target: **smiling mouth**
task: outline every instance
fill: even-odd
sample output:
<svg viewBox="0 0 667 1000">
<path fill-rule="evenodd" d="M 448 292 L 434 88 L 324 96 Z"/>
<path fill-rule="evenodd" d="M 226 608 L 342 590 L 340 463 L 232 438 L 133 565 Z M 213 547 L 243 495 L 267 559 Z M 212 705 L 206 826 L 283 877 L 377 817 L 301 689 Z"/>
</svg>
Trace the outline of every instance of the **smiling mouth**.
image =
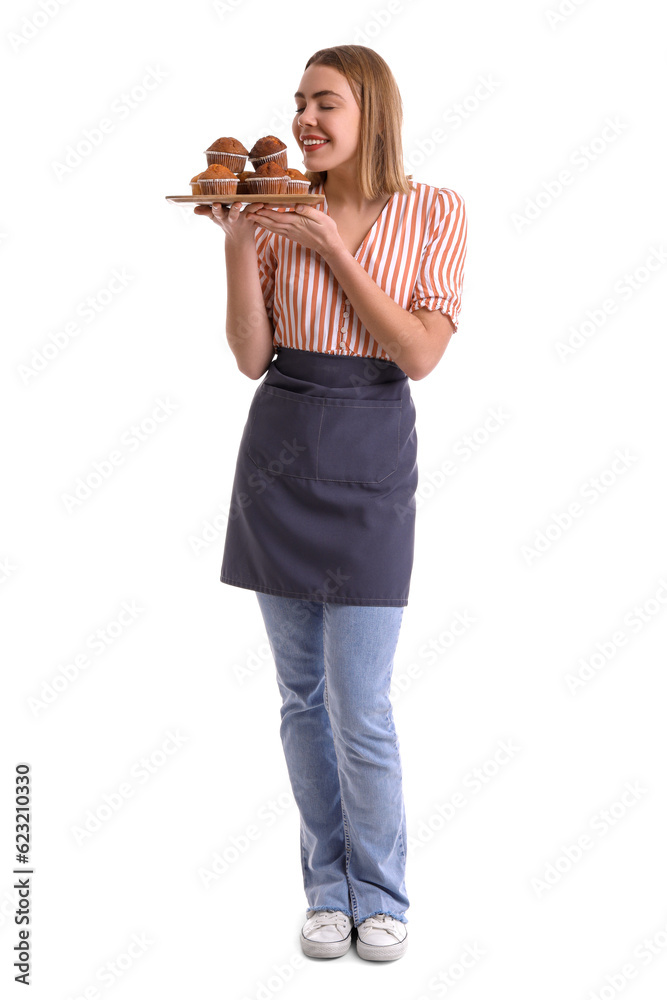
<svg viewBox="0 0 667 1000">
<path fill-rule="evenodd" d="M 311 140 L 305 141 L 303 141 L 304 150 L 309 151 L 318 149 L 322 147 L 330 141 L 328 140 L 322 140 L 315 142 Z"/>
</svg>

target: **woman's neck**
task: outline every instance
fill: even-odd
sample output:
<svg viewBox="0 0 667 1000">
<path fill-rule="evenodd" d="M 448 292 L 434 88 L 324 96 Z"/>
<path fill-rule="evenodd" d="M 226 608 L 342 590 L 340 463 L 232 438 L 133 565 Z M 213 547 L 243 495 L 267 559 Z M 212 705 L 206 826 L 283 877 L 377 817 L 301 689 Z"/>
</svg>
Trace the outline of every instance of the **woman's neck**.
<svg viewBox="0 0 667 1000">
<path fill-rule="evenodd" d="M 327 171 L 327 177 L 324 183 L 324 192 L 329 205 L 337 205 L 345 209 L 349 209 L 356 212 L 364 212 L 387 199 L 381 198 L 371 199 L 365 198 L 361 192 L 356 172 L 337 169 Z"/>
</svg>

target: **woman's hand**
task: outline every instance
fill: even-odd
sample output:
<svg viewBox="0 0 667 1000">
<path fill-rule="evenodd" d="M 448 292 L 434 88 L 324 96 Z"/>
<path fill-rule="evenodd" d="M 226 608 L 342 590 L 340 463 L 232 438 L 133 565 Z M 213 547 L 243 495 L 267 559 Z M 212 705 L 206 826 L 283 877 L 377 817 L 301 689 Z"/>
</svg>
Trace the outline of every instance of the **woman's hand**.
<svg viewBox="0 0 667 1000">
<path fill-rule="evenodd" d="M 246 240 L 254 240 L 255 216 L 257 210 L 263 208 L 263 203 L 250 203 L 241 211 L 241 202 L 234 202 L 229 205 L 224 205 L 220 203 L 213 203 L 212 205 L 198 204 L 194 207 L 195 214 L 207 216 L 225 232 L 226 238 L 233 242 L 242 242 Z"/>
<path fill-rule="evenodd" d="M 256 214 L 256 223 L 271 231 L 284 236 L 318 253 L 325 258 L 345 247 L 334 219 L 326 213 L 310 205 L 296 204 L 293 209 L 288 206 L 285 212 L 277 212 L 263 206 Z"/>
</svg>

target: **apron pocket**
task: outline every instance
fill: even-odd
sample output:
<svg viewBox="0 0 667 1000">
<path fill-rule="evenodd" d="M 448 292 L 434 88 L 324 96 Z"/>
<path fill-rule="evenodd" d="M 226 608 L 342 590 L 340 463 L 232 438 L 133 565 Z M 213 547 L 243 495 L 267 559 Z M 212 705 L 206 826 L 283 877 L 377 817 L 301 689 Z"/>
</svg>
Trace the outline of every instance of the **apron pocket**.
<svg viewBox="0 0 667 1000">
<path fill-rule="evenodd" d="M 368 484 L 379 483 L 396 471 L 398 464 L 402 399 L 382 400 L 337 399 L 304 395 L 269 385 L 262 385 L 253 403 L 254 411 L 248 433 L 246 449 L 248 456 L 256 467 L 272 474 L 319 480 Z"/>
<path fill-rule="evenodd" d="M 274 475 L 284 475 L 313 479 L 317 478 L 317 452 L 322 410 L 322 400 L 270 386 L 261 386 L 253 402 L 254 413 L 249 429 L 246 449 L 248 456 L 257 467 Z"/>
<path fill-rule="evenodd" d="M 318 452 L 317 479 L 370 484 L 381 482 L 396 471 L 398 463 L 400 423 L 402 403 L 400 399 L 386 400 L 365 400 L 325 399 Z"/>
</svg>

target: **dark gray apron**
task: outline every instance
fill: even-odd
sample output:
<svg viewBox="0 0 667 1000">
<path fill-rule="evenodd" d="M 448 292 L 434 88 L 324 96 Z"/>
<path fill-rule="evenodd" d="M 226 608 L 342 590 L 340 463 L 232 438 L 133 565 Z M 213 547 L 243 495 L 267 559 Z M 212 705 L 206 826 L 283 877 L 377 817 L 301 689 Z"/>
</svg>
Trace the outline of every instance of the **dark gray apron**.
<svg viewBox="0 0 667 1000">
<path fill-rule="evenodd" d="M 352 605 L 407 606 L 413 560 L 416 504 L 415 495 L 418 479 L 415 410 L 407 375 L 392 361 L 349 355 L 333 355 L 280 346 L 253 398 L 240 444 L 233 485 L 220 580 L 231 585 L 280 596 Z"/>
</svg>

